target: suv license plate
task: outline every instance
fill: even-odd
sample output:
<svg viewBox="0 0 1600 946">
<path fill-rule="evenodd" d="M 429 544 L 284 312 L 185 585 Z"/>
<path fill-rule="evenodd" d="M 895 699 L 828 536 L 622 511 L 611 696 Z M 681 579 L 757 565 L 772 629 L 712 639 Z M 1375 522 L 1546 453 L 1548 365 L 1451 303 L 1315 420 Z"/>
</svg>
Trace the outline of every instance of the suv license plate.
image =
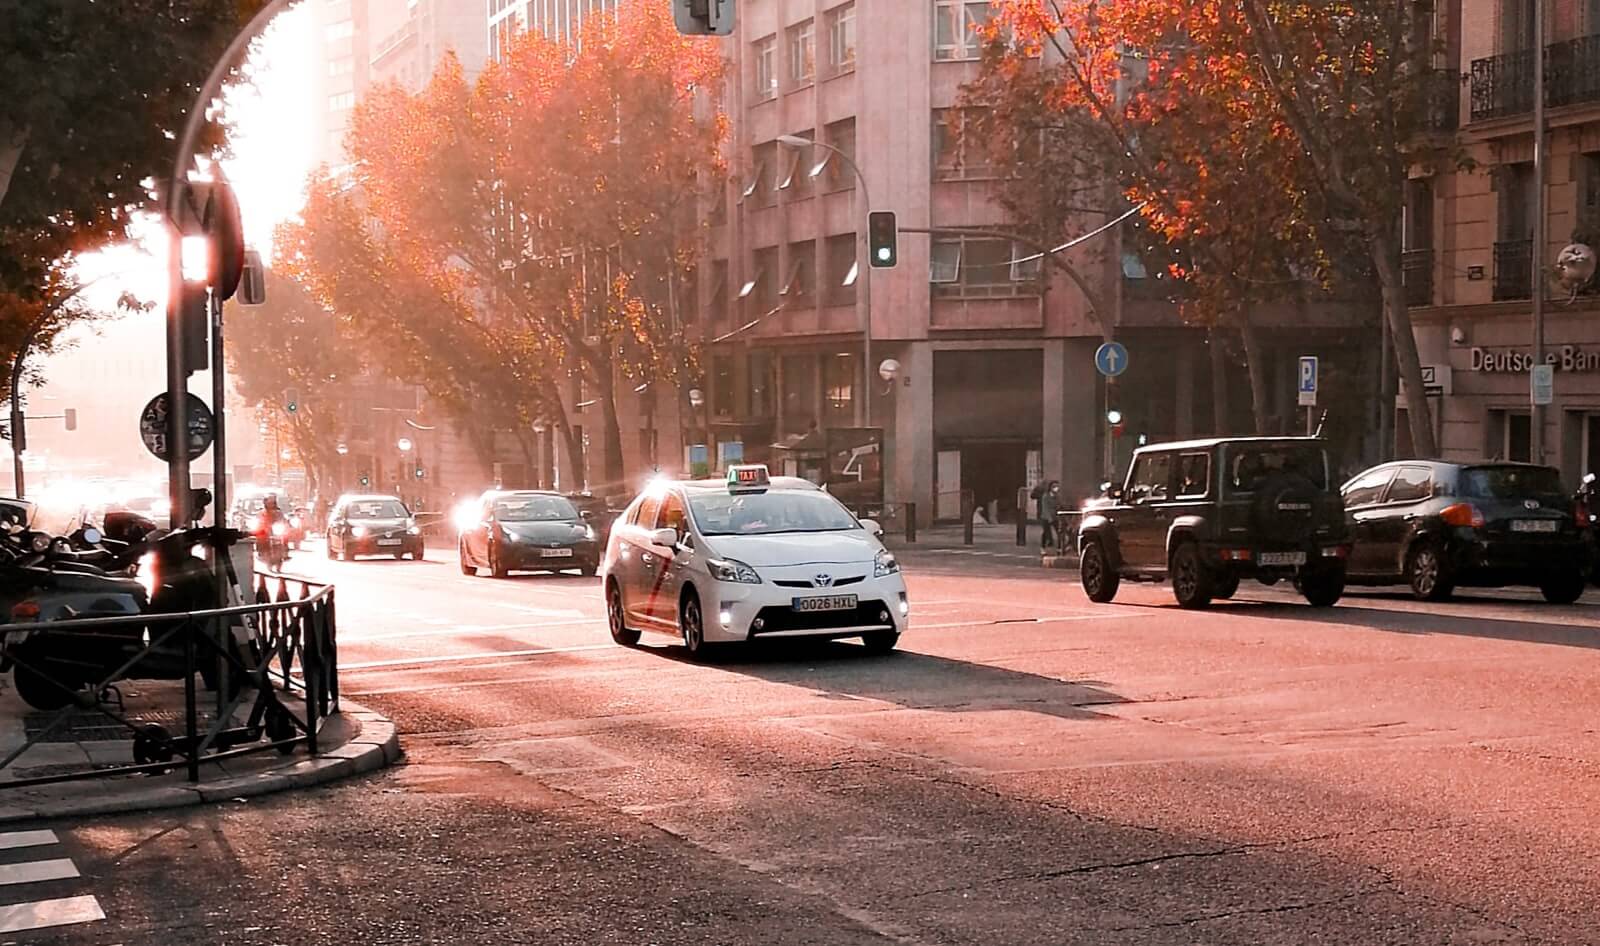
<svg viewBox="0 0 1600 946">
<path fill-rule="evenodd" d="M 1307 554 L 1301 550 L 1294 552 L 1264 552 L 1259 554 L 1257 563 L 1263 566 L 1303 566 L 1307 560 Z"/>
<path fill-rule="evenodd" d="M 548 558 L 557 558 L 572 557 L 574 553 L 571 548 L 552 548 L 542 550 L 542 556 Z"/>
<path fill-rule="evenodd" d="M 396 538 L 386 538 L 378 540 L 377 544 L 384 547 L 391 546 L 398 546 L 403 544 L 403 540 Z"/>
<path fill-rule="evenodd" d="M 1512 532 L 1535 533 L 1553 533 L 1559 531 L 1559 522 L 1555 520 L 1513 520 L 1512 525 Z"/>
<path fill-rule="evenodd" d="M 792 608 L 798 612 L 806 612 L 848 610 L 855 609 L 858 605 L 857 595 L 835 595 L 833 596 L 805 597 L 792 599 Z"/>
</svg>

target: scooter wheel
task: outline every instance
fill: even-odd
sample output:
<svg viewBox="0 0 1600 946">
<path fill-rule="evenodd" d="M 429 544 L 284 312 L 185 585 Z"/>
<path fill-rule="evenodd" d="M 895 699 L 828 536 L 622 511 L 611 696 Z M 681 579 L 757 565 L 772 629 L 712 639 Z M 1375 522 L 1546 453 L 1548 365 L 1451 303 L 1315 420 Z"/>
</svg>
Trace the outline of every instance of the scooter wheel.
<svg viewBox="0 0 1600 946">
<path fill-rule="evenodd" d="M 133 754 L 135 762 L 142 765 L 146 764 L 170 762 L 175 757 L 175 747 L 170 734 L 166 729 L 158 724 L 148 724 L 143 726 L 135 733 L 133 741 Z"/>
</svg>

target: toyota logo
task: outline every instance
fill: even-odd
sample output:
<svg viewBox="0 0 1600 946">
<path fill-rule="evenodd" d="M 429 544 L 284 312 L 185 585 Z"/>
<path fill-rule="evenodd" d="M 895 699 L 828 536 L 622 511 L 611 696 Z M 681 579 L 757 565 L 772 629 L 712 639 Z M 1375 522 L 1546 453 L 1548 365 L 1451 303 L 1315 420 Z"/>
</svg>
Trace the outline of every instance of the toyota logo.
<svg viewBox="0 0 1600 946">
<path fill-rule="evenodd" d="M 813 579 L 815 587 L 824 588 L 831 587 L 834 579 L 830 574 L 817 574 Z"/>
<path fill-rule="evenodd" d="M 1525 508 L 1530 510 L 1539 509 L 1540 507 L 1540 502 L 1535 499 L 1525 499 L 1524 504 Z"/>
</svg>

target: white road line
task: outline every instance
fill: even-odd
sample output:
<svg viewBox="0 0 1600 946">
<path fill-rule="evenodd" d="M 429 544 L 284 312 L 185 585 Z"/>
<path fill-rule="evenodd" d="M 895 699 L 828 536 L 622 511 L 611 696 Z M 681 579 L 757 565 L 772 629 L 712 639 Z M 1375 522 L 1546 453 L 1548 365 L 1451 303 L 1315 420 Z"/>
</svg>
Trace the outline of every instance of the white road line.
<svg viewBox="0 0 1600 946">
<path fill-rule="evenodd" d="M 54 832 L 49 830 L 30 830 L 0 833 L 0 850 L 8 850 L 26 847 L 48 845 L 58 843 L 58 839 Z"/>
<path fill-rule="evenodd" d="M 603 614 L 590 617 L 571 620 L 496 624 L 468 624 L 422 630 L 367 634 L 340 630 L 338 637 L 339 644 L 361 644 L 420 638 L 445 638 L 456 635 L 523 630 L 538 630 L 563 627 L 589 626 L 605 622 Z M 346 620 L 355 620 L 347 615 Z"/>
<path fill-rule="evenodd" d="M 78 896 L 16 904 L 0 907 L 0 933 L 9 933 L 104 920 L 106 916 L 94 896 Z"/>
<path fill-rule="evenodd" d="M 928 624 L 915 621 L 914 615 L 910 633 L 926 629 L 942 629 L 981 626 L 1000 626 L 1020 624 L 1037 624 L 1092 620 L 1132 619 L 1144 615 L 1132 614 L 1096 614 L 1085 614 L 1049 616 L 1012 619 L 978 619 L 967 621 Z"/>
<path fill-rule="evenodd" d="M 31 883 L 80 877 L 79 871 L 70 859 L 61 858 L 4 865 L 0 865 L 0 886 Z"/>
<path fill-rule="evenodd" d="M 612 643 L 581 645 L 512 651 L 499 651 L 469 654 L 394 659 L 341 664 L 339 672 L 379 669 L 403 666 L 422 666 L 445 663 L 453 663 L 521 657 L 585 652 L 616 649 L 617 645 Z"/>
<path fill-rule="evenodd" d="M 490 602 L 496 607 L 521 613 L 544 617 L 565 618 L 580 617 L 584 614 L 581 610 L 570 608 L 546 608 L 502 602 Z"/>
</svg>

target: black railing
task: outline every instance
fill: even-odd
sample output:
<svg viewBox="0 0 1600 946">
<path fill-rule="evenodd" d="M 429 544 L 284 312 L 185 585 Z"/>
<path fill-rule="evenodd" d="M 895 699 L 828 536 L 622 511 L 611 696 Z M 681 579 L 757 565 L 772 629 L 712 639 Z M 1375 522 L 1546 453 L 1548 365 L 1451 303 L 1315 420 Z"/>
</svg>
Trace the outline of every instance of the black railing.
<svg viewBox="0 0 1600 946">
<path fill-rule="evenodd" d="M 1471 66 L 1471 117 L 1473 121 L 1506 117 L 1531 112 L 1533 104 L 1533 51 L 1525 50 L 1475 60 Z M 1600 101 L 1600 35 L 1591 35 L 1551 44 L 1546 47 L 1545 70 L 1545 105 L 1552 107 Z"/>
<path fill-rule="evenodd" d="M 1455 131 L 1459 126 L 1461 77 L 1459 71 L 1448 69 L 1437 69 L 1432 72 L 1427 87 L 1425 106 L 1424 123 L 1427 130 L 1438 132 Z"/>
<path fill-rule="evenodd" d="M 1433 273 L 1434 251 L 1430 248 L 1408 250 L 1403 254 L 1402 269 L 1407 305 L 1415 307 L 1432 305 L 1433 299 Z"/>
<path fill-rule="evenodd" d="M 1494 279 L 1492 296 L 1494 300 L 1518 300 L 1531 298 L 1532 276 L 1532 240 L 1497 241 L 1494 246 Z"/>
<path fill-rule="evenodd" d="M 86 712 L 107 721 L 102 728 L 127 733 L 131 741 L 132 764 L 108 767 L 94 762 L 34 777 L 0 779 L 0 789 L 132 774 L 159 774 L 183 766 L 191 782 L 200 781 L 200 765 L 270 750 L 286 754 L 303 744 L 315 756 L 322 723 L 339 709 L 334 589 L 298 579 L 263 576 L 255 591 L 256 604 L 184 613 L 84 619 L 3 626 L 7 636 L 0 650 L 18 672 L 30 675 L 32 686 L 60 693 L 60 708 L 43 715 L 24 743 L 0 761 L 1 771 L 61 730 L 75 727 Z M 124 679 L 174 679 L 184 692 L 184 719 L 179 733 L 125 710 L 116 684 Z M 203 717 L 194 676 L 199 672 L 216 688 L 216 712 Z M 52 649 L 79 655 L 67 670 L 65 661 L 48 657 Z M 120 659 L 91 661 L 81 655 L 117 653 Z M 250 707 L 243 725 L 234 725 L 237 711 Z M 300 597 L 289 596 L 290 582 L 300 585 Z"/>
</svg>

